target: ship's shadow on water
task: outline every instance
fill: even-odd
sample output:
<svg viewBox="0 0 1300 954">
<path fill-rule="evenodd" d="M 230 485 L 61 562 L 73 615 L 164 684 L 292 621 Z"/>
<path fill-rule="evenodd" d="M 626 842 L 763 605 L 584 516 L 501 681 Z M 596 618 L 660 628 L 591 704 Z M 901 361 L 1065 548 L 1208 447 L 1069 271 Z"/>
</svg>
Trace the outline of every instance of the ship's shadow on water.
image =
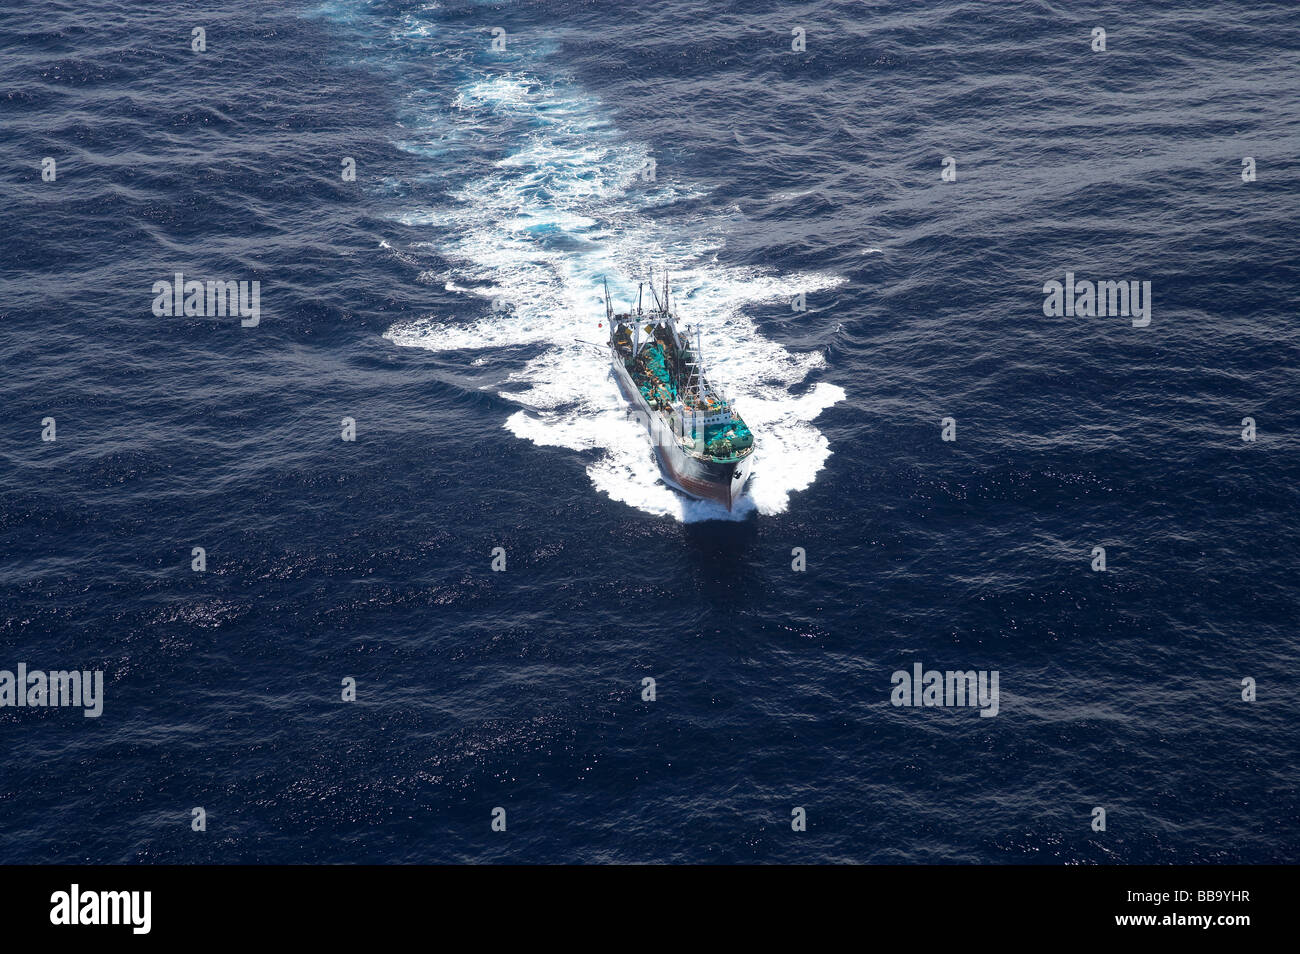
<svg viewBox="0 0 1300 954">
<path fill-rule="evenodd" d="M 748 519 L 743 521 L 708 520 L 682 524 L 682 556 L 692 577 L 700 588 L 701 595 L 715 598 L 719 602 L 756 596 L 762 591 L 762 580 L 746 569 L 754 563 L 758 548 L 758 519 Z"/>
</svg>

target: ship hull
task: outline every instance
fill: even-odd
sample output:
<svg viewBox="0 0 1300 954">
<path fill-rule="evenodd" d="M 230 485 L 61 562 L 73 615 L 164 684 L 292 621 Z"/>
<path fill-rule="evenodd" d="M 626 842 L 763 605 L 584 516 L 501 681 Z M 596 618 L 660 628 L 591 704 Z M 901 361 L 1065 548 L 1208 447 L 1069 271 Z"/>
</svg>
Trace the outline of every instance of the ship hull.
<svg viewBox="0 0 1300 954">
<path fill-rule="evenodd" d="M 635 410 L 649 434 L 659 469 L 665 481 L 690 497 L 714 501 L 731 510 L 740 496 L 752 472 L 753 453 L 749 454 L 737 461 L 725 462 L 702 460 L 686 451 L 679 443 L 668 424 L 660 414 L 651 409 L 624 366 L 620 355 L 611 348 L 613 370 L 621 392 Z"/>
</svg>

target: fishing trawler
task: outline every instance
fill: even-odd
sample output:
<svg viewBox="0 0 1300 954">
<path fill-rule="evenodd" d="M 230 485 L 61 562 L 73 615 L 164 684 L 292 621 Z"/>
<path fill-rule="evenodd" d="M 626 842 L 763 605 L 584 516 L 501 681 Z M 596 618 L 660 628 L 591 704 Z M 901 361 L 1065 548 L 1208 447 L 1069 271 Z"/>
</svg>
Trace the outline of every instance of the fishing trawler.
<svg viewBox="0 0 1300 954">
<path fill-rule="evenodd" d="M 662 300 L 651 279 L 650 288 L 655 306 L 643 312 L 641 300 L 645 285 L 639 286 L 636 312 L 615 313 L 605 283 L 605 302 L 613 367 L 620 389 L 647 427 L 662 476 L 667 483 L 694 498 L 716 501 L 731 510 L 752 473 L 754 437 L 729 401 L 710 385 L 702 371 L 699 326 L 680 331 L 670 304 L 670 288 L 665 277 Z"/>
</svg>

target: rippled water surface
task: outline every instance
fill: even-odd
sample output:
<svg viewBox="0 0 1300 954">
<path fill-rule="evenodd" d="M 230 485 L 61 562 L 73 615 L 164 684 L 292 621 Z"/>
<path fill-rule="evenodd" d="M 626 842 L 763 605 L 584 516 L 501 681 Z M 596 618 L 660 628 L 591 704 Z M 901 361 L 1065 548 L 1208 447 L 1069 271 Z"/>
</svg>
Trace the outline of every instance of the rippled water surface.
<svg viewBox="0 0 1300 954">
<path fill-rule="evenodd" d="M 0 150 L 7 198 L 0 208 L 0 669 L 103 669 L 104 713 L 0 707 L 0 860 L 19 862 L 767 861 L 1144 863 L 1296 861 L 1300 837 L 1294 685 L 1300 596 L 1297 279 L 1300 23 L 1293 3 L 716 3 L 217 2 L 199 5 L 54 1 L 9 5 L 0 19 Z M 599 341 L 602 276 L 625 304 L 649 272 L 671 273 L 679 313 L 700 326 L 707 365 L 759 437 L 752 492 L 732 514 L 682 499 L 660 482 L 647 439 L 623 414 Z M 924 668 L 999 672 L 1000 711 L 891 706 L 891 674 Z M 260 282 L 260 321 L 153 315 L 153 283 L 186 277 Z M 1151 282 L 1151 318 L 1045 316 L 1043 284 L 1078 279 Z M 207 572 L 190 571 L 192 547 L 206 548 Z M 495 806 L 508 811 L 507 833 L 489 830 Z M 791 831 L 792 808 L 807 809 L 808 831 Z"/>
</svg>

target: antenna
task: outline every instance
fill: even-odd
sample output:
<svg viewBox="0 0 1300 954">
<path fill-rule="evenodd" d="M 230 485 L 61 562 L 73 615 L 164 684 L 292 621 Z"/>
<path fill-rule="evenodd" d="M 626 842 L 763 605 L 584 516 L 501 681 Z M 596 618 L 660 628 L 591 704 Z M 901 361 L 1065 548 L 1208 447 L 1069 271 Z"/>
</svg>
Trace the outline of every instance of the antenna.
<svg viewBox="0 0 1300 954">
<path fill-rule="evenodd" d="M 612 307 L 609 295 L 607 280 L 603 275 L 602 278 L 602 282 L 604 286 L 604 295 L 606 307 L 606 320 L 611 322 L 611 336 L 612 334 Z"/>
<path fill-rule="evenodd" d="M 642 315 L 642 291 L 644 283 L 639 283 L 638 292 L 638 302 L 637 309 L 638 315 Z"/>
</svg>

